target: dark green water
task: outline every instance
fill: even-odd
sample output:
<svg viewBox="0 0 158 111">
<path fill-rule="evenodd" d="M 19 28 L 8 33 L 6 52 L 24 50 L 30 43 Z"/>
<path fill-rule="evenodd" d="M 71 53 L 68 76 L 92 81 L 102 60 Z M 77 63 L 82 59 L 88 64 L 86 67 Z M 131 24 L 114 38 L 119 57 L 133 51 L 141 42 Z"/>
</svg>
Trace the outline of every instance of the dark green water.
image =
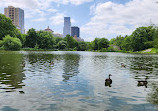
<svg viewBox="0 0 158 111">
<path fill-rule="evenodd" d="M 38 110 L 43 111 L 157 111 L 158 109 L 158 55 L 127 54 L 123 53 L 109 53 L 87 52 L 27 52 L 23 51 L 19 52 L 12 52 L 0 51 L 0 111 L 34 111 Z M 112 82 L 111 87 L 105 85 L 105 80 L 109 74 L 112 74 L 111 78 Z M 146 77 L 148 83 L 144 86 L 139 86 L 138 83 L 139 80 L 145 80 Z M 125 64 L 127 68 L 121 67 L 121 63 Z M 50 60 L 55 64 L 49 64 Z"/>
</svg>

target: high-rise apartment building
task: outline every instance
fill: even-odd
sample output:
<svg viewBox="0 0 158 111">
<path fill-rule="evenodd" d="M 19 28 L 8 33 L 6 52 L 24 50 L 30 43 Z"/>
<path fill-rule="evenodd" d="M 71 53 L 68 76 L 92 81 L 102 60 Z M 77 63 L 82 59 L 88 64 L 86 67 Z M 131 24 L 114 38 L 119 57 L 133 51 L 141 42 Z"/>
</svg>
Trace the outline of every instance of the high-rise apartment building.
<svg viewBox="0 0 158 111">
<path fill-rule="evenodd" d="M 71 26 L 70 17 L 64 17 L 64 24 L 63 33 L 63 37 L 67 37 L 65 36 L 69 34 L 70 36 L 71 32 L 70 33 L 71 29 Z"/>
<path fill-rule="evenodd" d="M 75 26 L 71 27 L 71 36 L 75 37 L 74 36 L 80 37 L 80 31 L 79 27 Z"/>
<path fill-rule="evenodd" d="M 24 10 L 20 9 L 21 8 L 16 8 L 12 6 L 8 6 L 8 8 L 5 8 L 4 11 L 5 16 L 11 18 L 12 22 L 17 28 L 18 30 L 19 28 L 19 30 L 23 35 L 25 33 L 24 26 Z"/>
</svg>

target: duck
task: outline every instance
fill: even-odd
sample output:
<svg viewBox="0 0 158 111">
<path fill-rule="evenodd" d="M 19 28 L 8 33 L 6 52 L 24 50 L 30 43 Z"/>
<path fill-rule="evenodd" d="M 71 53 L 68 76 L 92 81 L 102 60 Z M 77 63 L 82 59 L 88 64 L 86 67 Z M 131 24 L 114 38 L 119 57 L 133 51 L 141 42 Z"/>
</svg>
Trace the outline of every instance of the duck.
<svg viewBox="0 0 158 111">
<path fill-rule="evenodd" d="M 113 76 L 110 74 L 109 73 L 109 78 L 105 79 L 105 86 L 107 86 L 111 87 L 112 82 L 112 78 L 111 80 L 110 76 Z"/>
<path fill-rule="evenodd" d="M 49 61 L 50 65 L 54 65 L 54 64 L 51 60 L 50 63 Z"/>
<path fill-rule="evenodd" d="M 138 65 L 139 69 L 143 69 L 142 65 L 140 64 Z"/>
<path fill-rule="evenodd" d="M 25 62 L 22 62 L 20 65 L 20 66 L 25 67 Z"/>
<path fill-rule="evenodd" d="M 122 63 L 121 62 L 121 67 L 126 67 L 126 65 Z"/>
<path fill-rule="evenodd" d="M 137 87 L 138 86 L 145 86 L 147 89 L 147 85 L 148 83 L 147 78 L 144 79 L 146 80 L 142 80 L 138 81 Z"/>
<path fill-rule="evenodd" d="M 22 91 L 19 91 L 20 94 L 24 94 L 26 92 Z"/>
</svg>

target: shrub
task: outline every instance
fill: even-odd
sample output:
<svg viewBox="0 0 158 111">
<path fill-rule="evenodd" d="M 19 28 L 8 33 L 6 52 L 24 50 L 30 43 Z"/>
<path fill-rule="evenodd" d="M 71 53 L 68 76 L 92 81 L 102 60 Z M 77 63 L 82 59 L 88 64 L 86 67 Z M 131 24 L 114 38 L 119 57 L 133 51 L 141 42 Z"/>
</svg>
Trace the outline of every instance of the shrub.
<svg viewBox="0 0 158 111">
<path fill-rule="evenodd" d="M 3 37 L 3 46 L 5 50 L 20 50 L 20 49 L 22 46 L 20 39 L 11 37 L 12 36 L 7 35 L 7 37 L 6 35 L 4 39 Z"/>
</svg>

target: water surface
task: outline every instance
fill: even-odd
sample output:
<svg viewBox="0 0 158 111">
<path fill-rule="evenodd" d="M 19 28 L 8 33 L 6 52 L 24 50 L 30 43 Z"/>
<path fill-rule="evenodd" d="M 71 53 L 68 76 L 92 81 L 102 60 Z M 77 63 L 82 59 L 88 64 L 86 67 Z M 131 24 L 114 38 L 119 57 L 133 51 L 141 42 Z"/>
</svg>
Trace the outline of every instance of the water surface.
<svg viewBox="0 0 158 111">
<path fill-rule="evenodd" d="M 0 110 L 5 111 L 32 111 L 36 110 L 57 111 L 134 111 L 158 111 L 158 55 L 132 54 L 119 53 L 83 52 L 64 52 L 60 51 L 54 52 L 50 51 L 46 52 L 42 51 L 37 52 L 35 51 L 19 51 L 15 52 L 5 51 L 0 51 Z M 109 74 L 112 74 L 111 78 L 113 82 L 110 87 L 105 85 L 105 80 Z M 145 78 L 148 82 L 147 86 L 142 86 L 138 85 L 138 80 L 145 80 Z M 121 63 L 125 63 L 126 67 L 121 67 Z"/>
</svg>

